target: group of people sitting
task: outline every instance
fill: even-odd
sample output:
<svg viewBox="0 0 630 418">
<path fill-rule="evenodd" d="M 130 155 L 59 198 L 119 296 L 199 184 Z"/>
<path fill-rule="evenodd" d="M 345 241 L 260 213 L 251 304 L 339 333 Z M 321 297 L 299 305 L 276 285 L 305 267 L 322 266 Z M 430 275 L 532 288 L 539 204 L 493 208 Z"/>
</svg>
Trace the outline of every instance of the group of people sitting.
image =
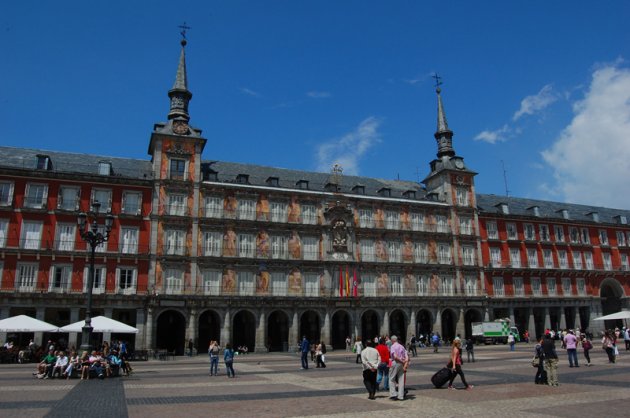
<svg viewBox="0 0 630 418">
<path fill-rule="evenodd" d="M 79 375 L 81 380 L 88 379 L 95 377 L 102 379 L 106 377 L 119 376 L 121 371 L 125 376 L 129 376 L 133 371 L 132 367 L 127 360 L 125 355 L 119 355 L 118 350 L 112 350 L 106 354 L 95 350 L 90 354 L 85 350 L 80 356 L 73 350 L 68 358 L 64 351 L 49 350 L 48 354 L 38 364 L 36 372 L 32 374 L 40 379 L 51 379 L 56 376 L 68 379 L 75 375 Z"/>
</svg>

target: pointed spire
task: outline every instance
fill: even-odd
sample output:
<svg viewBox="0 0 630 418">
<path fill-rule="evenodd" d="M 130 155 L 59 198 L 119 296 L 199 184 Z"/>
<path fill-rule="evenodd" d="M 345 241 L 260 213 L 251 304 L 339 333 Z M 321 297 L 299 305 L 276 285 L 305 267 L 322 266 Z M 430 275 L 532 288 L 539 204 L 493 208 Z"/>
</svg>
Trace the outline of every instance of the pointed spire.
<svg viewBox="0 0 630 418">
<path fill-rule="evenodd" d="M 187 78 L 185 56 L 185 47 L 187 43 L 185 37 L 181 42 L 182 47 L 175 81 L 172 89 L 168 93 L 170 100 L 170 110 L 168 115 L 168 119 L 182 119 L 188 122 L 190 118 L 188 111 L 188 104 L 192 97 L 192 93 L 188 90 L 187 83 Z"/>
<path fill-rule="evenodd" d="M 441 90 L 440 86 L 442 83 L 439 76 L 436 74 L 433 76 L 436 80 L 436 89 L 438 106 L 437 119 L 437 130 L 434 136 L 437 142 L 438 148 L 437 157 L 441 158 L 445 156 L 455 156 L 455 151 L 452 145 L 453 132 L 449 129 L 448 124 L 444 110 L 441 95 Z"/>
</svg>

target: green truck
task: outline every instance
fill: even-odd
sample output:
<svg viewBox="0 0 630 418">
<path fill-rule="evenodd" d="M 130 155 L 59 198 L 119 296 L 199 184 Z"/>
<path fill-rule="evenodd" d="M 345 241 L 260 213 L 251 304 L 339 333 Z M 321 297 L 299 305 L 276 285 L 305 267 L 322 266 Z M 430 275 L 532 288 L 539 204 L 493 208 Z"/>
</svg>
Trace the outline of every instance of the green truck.
<svg viewBox="0 0 630 418">
<path fill-rule="evenodd" d="M 520 334 L 517 327 L 511 326 L 509 320 L 497 320 L 490 322 L 478 322 L 472 323 L 472 335 L 473 339 L 476 343 L 495 344 L 501 343 L 506 344 L 510 333 L 514 335 L 516 343 L 520 341 Z"/>
</svg>

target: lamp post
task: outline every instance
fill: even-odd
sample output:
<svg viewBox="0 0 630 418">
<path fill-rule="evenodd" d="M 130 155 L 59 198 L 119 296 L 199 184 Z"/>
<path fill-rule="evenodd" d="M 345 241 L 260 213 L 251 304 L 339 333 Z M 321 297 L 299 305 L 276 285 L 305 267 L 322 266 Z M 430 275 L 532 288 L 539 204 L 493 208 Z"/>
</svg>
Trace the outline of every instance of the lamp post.
<svg viewBox="0 0 630 418">
<path fill-rule="evenodd" d="M 112 228 L 114 217 L 109 213 L 105 219 L 105 233 L 98 232 L 99 227 L 97 220 L 101 204 L 97 201 L 92 202 L 92 210 L 90 213 L 92 220 L 88 221 L 88 214 L 81 212 L 77 219 L 80 237 L 90 245 L 90 263 L 87 287 L 87 292 L 86 315 L 84 327 L 82 329 L 82 343 L 79 350 L 90 352 L 92 351 L 91 340 L 92 329 L 91 322 L 91 313 L 93 286 L 95 278 L 95 252 L 97 247 L 101 244 L 108 241 Z"/>
</svg>

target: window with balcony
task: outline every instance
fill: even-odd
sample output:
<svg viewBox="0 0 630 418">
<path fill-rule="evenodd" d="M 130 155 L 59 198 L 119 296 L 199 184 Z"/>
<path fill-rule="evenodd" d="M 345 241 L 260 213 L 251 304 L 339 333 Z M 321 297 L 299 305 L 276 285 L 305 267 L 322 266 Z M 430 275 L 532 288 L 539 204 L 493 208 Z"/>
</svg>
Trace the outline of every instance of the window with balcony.
<svg viewBox="0 0 630 418">
<path fill-rule="evenodd" d="M 238 234 L 238 252 L 240 257 L 250 258 L 254 258 L 254 246 L 255 248 L 254 242 L 255 242 L 253 234 Z"/>
<path fill-rule="evenodd" d="M 186 169 L 186 165 L 187 161 L 183 159 L 171 158 L 170 161 L 170 167 L 169 178 L 173 180 L 185 180 Z"/>
<path fill-rule="evenodd" d="M 462 260 L 464 265 L 469 266 L 474 266 L 475 264 L 475 247 L 471 246 L 462 246 Z"/>
<path fill-rule="evenodd" d="M 554 264 L 552 250 L 550 249 L 544 249 L 543 252 L 543 256 L 544 264 L 545 268 L 555 268 Z"/>
<path fill-rule="evenodd" d="M 624 253 L 620 254 L 621 268 L 621 270 L 626 271 L 630 270 L 629 259 L 628 254 L 622 254 Z"/>
<path fill-rule="evenodd" d="M 500 248 L 496 247 L 491 247 L 490 250 L 490 257 L 491 267 L 501 267 L 501 252 Z"/>
<path fill-rule="evenodd" d="M 584 257 L 586 268 L 586 269 L 591 270 L 595 269 L 594 268 L 594 265 L 592 253 L 590 252 L 584 252 Z"/>
<path fill-rule="evenodd" d="M 493 286 L 494 296 L 497 297 L 502 297 L 505 295 L 504 290 L 504 281 L 503 277 L 493 277 Z"/>
<path fill-rule="evenodd" d="M 410 214 L 411 228 L 414 231 L 420 231 L 424 230 L 424 213 L 416 212 L 411 212 Z"/>
<path fill-rule="evenodd" d="M 16 290 L 19 292 L 30 292 L 35 291 L 37 284 L 38 263 L 18 263 L 16 270 L 17 275 L 16 280 Z"/>
<path fill-rule="evenodd" d="M 448 227 L 447 216 L 443 215 L 435 215 L 436 222 L 437 226 L 437 232 L 440 232 L 445 233 L 449 232 Z"/>
<path fill-rule="evenodd" d="M 223 214 L 223 198 L 216 196 L 206 196 L 204 201 L 205 205 L 205 216 L 212 218 L 221 218 Z"/>
<path fill-rule="evenodd" d="M 79 210 L 80 206 L 80 188 L 76 187 L 64 186 L 60 186 L 58 198 L 57 203 L 57 208 L 61 210 L 74 211 Z"/>
<path fill-rule="evenodd" d="M 374 241 L 370 239 L 361 239 L 359 243 L 360 254 L 361 256 L 361 260 L 367 262 L 371 262 L 375 261 Z"/>
<path fill-rule="evenodd" d="M 513 268 L 521 268 L 521 258 L 520 249 L 518 248 L 510 248 L 510 261 Z"/>
<path fill-rule="evenodd" d="M 117 293 L 121 293 L 127 295 L 131 295 L 136 293 L 137 281 L 137 268 L 124 266 L 119 266 L 116 270 L 116 285 Z"/>
<path fill-rule="evenodd" d="M 8 226 L 9 224 L 8 219 L 0 219 L 0 248 L 6 248 L 8 230 Z"/>
<path fill-rule="evenodd" d="M 425 296 L 429 295 L 429 277 L 424 275 L 420 275 L 417 279 L 417 295 L 420 296 Z"/>
<path fill-rule="evenodd" d="M 494 221 L 486 221 L 486 229 L 488 232 L 488 239 L 499 239 L 499 231 L 497 228 L 497 223 Z"/>
<path fill-rule="evenodd" d="M 535 231 L 534 225 L 530 224 L 524 224 L 524 234 L 525 240 L 531 241 L 535 241 L 536 240 Z"/>
<path fill-rule="evenodd" d="M 574 227 L 570 227 L 569 230 L 569 238 L 571 243 L 575 243 L 576 244 L 580 243 L 580 236 L 578 228 Z"/>
<path fill-rule="evenodd" d="M 138 254 L 138 245 L 139 229 L 136 227 L 121 227 L 120 232 L 120 252 L 124 254 Z"/>
<path fill-rule="evenodd" d="M 46 208 L 46 204 L 48 191 L 48 184 L 43 184 L 27 183 L 24 200 L 24 207 L 33 208 Z"/>
<path fill-rule="evenodd" d="M 280 272 L 271 272 L 271 294 L 274 296 L 287 296 L 287 277 L 284 273 Z"/>
<path fill-rule="evenodd" d="M 140 192 L 130 191 L 123 191 L 122 201 L 121 212 L 125 214 L 132 215 L 141 215 L 141 207 L 142 195 Z"/>
<path fill-rule="evenodd" d="M 14 182 L 1 181 L 0 184 L 0 206 L 9 206 L 12 204 L 13 200 Z"/>
<path fill-rule="evenodd" d="M 565 242 L 564 229 L 562 226 L 555 225 L 554 228 L 555 241 L 560 243 Z"/>
<path fill-rule="evenodd" d="M 468 296 L 476 296 L 478 292 L 477 291 L 477 280 L 476 276 L 470 275 L 468 275 L 464 277 L 465 289 L 465 294 Z"/>
<path fill-rule="evenodd" d="M 222 271 L 218 270 L 210 269 L 206 269 L 202 271 L 203 291 L 204 295 L 218 296 L 220 293 L 221 285 Z"/>
<path fill-rule="evenodd" d="M 39 221 L 23 221 L 22 225 L 20 241 L 20 248 L 25 249 L 40 249 L 41 245 L 41 241 L 43 226 L 43 222 Z"/>
<path fill-rule="evenodd" d="M 524 290 L 524 285 L 523 278 L 519 277 L 514 277 L 513 280 L 514 292 L 514 296 L 519 297 L 523 297 L 525 293 Z"/>
<path fill-rule="evenodd" d="M 376 288 L 376 278 L 374 274 L 370 274 L 366 273 L 361 275 L 361 283 L 363 287 L 363 296 L 368 297 L 376 297 L 377 293 Z M 339 296 L 339 291 L 340 290 L 336 289 L 336 295 Z"/>
<path fill-rule="evenodd" d="M 622 231 L 616 231 L 617 245 L 620 247 L 625 247 L 627 244 L 626 236 L 624 232 Z"/>
<path fill-rule="evenodd" d="M 319 239 L 314 236 L 305 236 L 302 238 L 303 246 L 303 258 L 306 260 L 317 260 L 319 253 Z"/>
<path fill-rule="evenodd" d="M 374 226 L 374 222 L 373 213 L 372 209 L 359 209 L 359 226 L 362 228 L 373 228 Z"/>
<path fill-rule="evenodd" d="M 419 242 L 414 244 L 414 253 L 415 261 L 418 263 L 424 263 L 422 264 L 428 263 L 428 247 L 426 242 Z"/>
<path fill-rule="evenodd" d="M 468 192 L 468 188 L 463 186 L 457 186 L 456 189 L 456 201 L 458 206 L 469 206 Z"/>
<path fill-rule="evenodd" d="M 584 244 L 590 244 L 590 239 L 589 232 L 588 228 L 581 228 L 581 242 Z"/>
<path fill-rule="evenodd" d="M 254 275 L 252 272 L 244 271 L 239 271 L 238 274 L 238 289 L 239 295 L 244 296 L 250 296 L 254 294 Z"/>
<path fill-rule="evenodd" d="M 306 273 L 303 275 L 304 279 L 304 288 L 306 297 L 319 297 L 319 291 L 320 287 L 319 282 L 319 275 L 316 273 Z"/>
<path fill-rule="evenodd" d="M 566 278 L 566 277 L 561 279 L 562 287 L 562 291 L 564 296 L 571 296 L 572 294 L 571 278 Z"/>
<path fill-rule="evenodd" d="M 557 294 L 556 283 L 556 279 L 554 278 L 547 278 L 547 290 L 548 296 L 556 296 Z"/>
<path fill-rule="evenodd" d="M 447 275 L 440 277 L 440 294 L 442 295 L 449 296 L 453 296 L 454 294 L 454 281 L 453 276 Z"/>
<path fill-rule="evenodd" d="M 168 268 L 164 270 L 164 294 L 181 294 L 183 290 L 183 281 L 184 273 L 182 269 L 176 268 Z"/>
<path fill-rule="evenodd" d="M 109 189 L 92 189 L 91 199 L 90 210 L 93 210 L 92 204 L 95 202 L 100 202 L 99 213 L 111 213 L 112 195 L 112 191 Z"/>
<path fill-rule="evenodd" d="M 68 224 L 58 223 L 56 229 L 55 248 L 59 251 L 74 251 L 76 233 L 75 232 L 75 224 Z"/>
<path fill-rule="evenodd" d="M 283 202 L 270 202 L 271 222 L 287 222 L 287 204 Z"/>
<path fill-rule="evenodd" d="M 540 240 L 543 241 L 547 242 L 551 240 L 549 229 L 548 225 L 542 225 L 542 223 L 539 227 Z"/>
<path fill-rule="evenodd" d="M 602 253 L 602 254 L 604 269 L 609 271 L 612 270 L 612 265 L 611 254 L 609 253 Z"/>
<path fill-rule="evenodd" d="M 218 257 L 222 255 L 223 235 L 221 232 L 213 231 L 205 231 L 203 237 L 203 255 L 205 256 Z"/>
<path fill-rule="evenodd" d="M 389 261 L 392 262 L 401 262 L 401 243 L 396 241 L 389 241 L 388 243 L 388 247 Z"/>
<path fill-rule="evenodd" d="M 537 250 L 532 248 L 528 248 L 527 251 L 528 262 L 528 266 L 531 268 L 537 268 L 538 266 L 538 257 Z"/>
<path fill-rule="evenodd" d="M 385 213 L 386 222 L 385 225 L 387 229 L 398 229 L 400 228 L 400 224 L 399 213 L 394 211 L 388 210 Z"/>
<path fill-rule="evenodd" d="M 530 278 L 531 289 L 533 297 L 534 296 L 540 296 L 542 295 L 542 291 L 541 280 L 540 278 Z"/>
<path fill-rule="evenodd" d="M 106 267 L 101 265 L 97 265 L 94 269 L 94 279 L 92 289 L 93 294 L 101 294 L 105 293 L 106 279 Z M 90 271 L 89 267 L 85 267 L 83 275 L 83 293 L 87 292 L 87 288 L 88 284 Z"/>
<path fill-rule="evenodd" d="M 572 254 L 574 270 L 575 269 L 581 270 L 583 267 L 582 259 L 582 255 L 580 251 L 573 251 Z"/>
<path fill-rule="evenodd" d="M 71 287 L 72 265 L 54 265 L 51 269 L 51 275 L 49 283 L 49 291 L 57 293 L 64 293 L 68 291 Z"/>
<path fill-rule="evenodd" d="M 249 199 L 238 199 L 238 218 L 244 220 L 255 220 L 255 211 L 256 201 Z"/>
<path fill-rule="evenodd" d="M 393 274 L 389 276 L 390 282 L 390 294 L 393 296 L 403 296 L 404 294 L 403 285 L 403 281 L 401 275 Z"/>
<path fill-rule="evenodd" d="M 441 264 L 451 264 L 451 248 L 449 244 L 443 243 L 439 243 L 438 246 L 438 262 Z"/>
<path fill-rule="evenodd" d="M 473 234 L 473 232 L 472 219 L 468 217 L 461 217 L 459 218 L 460 224 L 460 233 L 465 235 L 469 235 Z"/>
<path fill-rule="evenodd" d="M 583 278 L 577 278 L 576 281 L 576 285 L 577 291 L 579 296 L 585 296 L 586 294 L 586 288 L 585 279 Z"/>
<path fill-rule="evenodd" d="M 599 239 L 600 243 L 600 245 L 605 246 L 609 245 L 607 230 L 603 229 L 600 229 L 598 232 Z"/>
<path fill-rule="evenodd" d="M 568 269 L 569 266 L 567 252 L 564 250 L 559 250 L 558 253 L 559 267 L 562 269 Z"/>
<path fill-rule="evenodd" d="M 506 227 L 507 235 L 508 240 L 517 240 L 518 238 L 517 227 L 515 223 L 506 223 Z"/>
<path fill-rule="evenodd" d="M 185 231 L 176 229 L 168 229 L 164 231 L 165 238 L 164 241 L 164 253 L 168 255 L 184 255 L 185 251 Z"/>
<path fill-rule="evenodd" d="M 279 235 L 275 235 L 271 237 L 271 255 L 273 259 L 288 259 L 288 241 L 287 237 Z"/>
<path fill-rule="evenodd" d="M 317 211 L 316 206 L 307 204 L 303 204 L 305 205 L 301 205 L 302 213 L 302 222 L 305 224 L 313 225 L 317 224 Z"/>
<path fill-rule="evenodd" d="M 169 215 L 180 216 L 186 216 L 186 208 L 187 196 L 183 194 L 168 194 L 168 208 L 167 212 Z"/>
</svg>

